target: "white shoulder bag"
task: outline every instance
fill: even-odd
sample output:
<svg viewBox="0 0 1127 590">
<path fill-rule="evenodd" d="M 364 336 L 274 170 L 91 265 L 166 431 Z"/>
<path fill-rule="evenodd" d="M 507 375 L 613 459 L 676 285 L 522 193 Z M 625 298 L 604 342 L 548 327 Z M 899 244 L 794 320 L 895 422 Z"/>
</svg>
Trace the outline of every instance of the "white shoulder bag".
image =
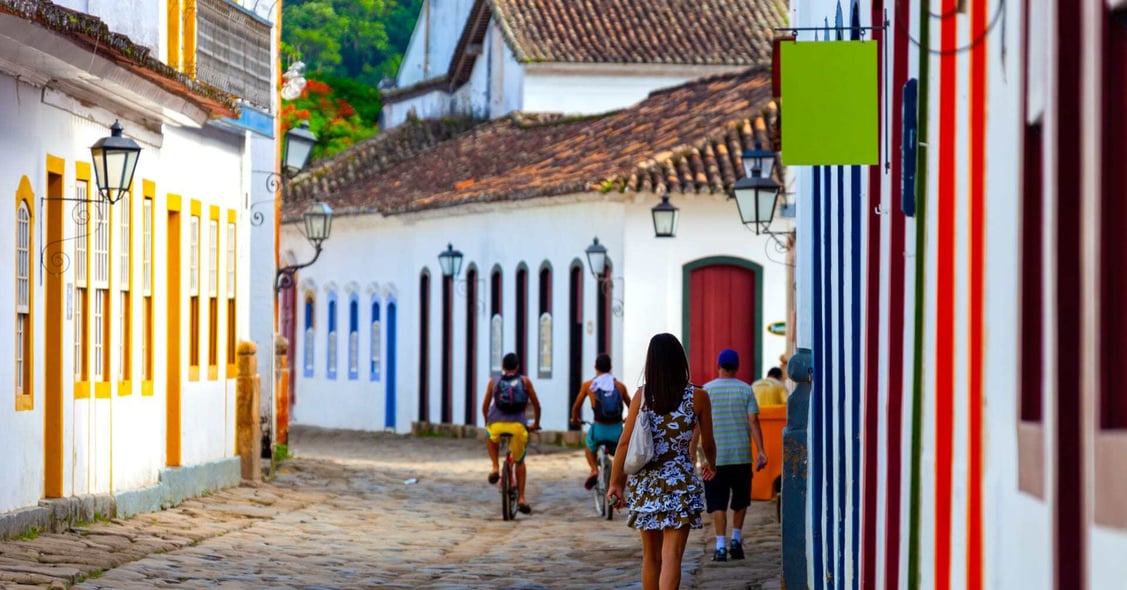
<svg viewBox="0 0 1127 590">
<path fill-rule="evenodd" d="M 643 405 L 639 408 L 625 459 L 624 470 L 627 474 L 634 474 L 639 471 L 654 458 L 654 443 L 648 414 L 645 410 L 643 397 Z"/>
</svg>

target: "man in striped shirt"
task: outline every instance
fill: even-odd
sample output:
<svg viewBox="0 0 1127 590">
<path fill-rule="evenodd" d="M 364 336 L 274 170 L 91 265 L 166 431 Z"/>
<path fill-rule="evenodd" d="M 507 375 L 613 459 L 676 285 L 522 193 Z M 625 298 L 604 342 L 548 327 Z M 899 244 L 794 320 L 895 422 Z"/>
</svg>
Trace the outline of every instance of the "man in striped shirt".
<svg viewBox="0 0 1127 590">
<path fill-rule="evenodd" d="M 714 528 L 717 534 L 713 561 L 727 561 L 729 554 L 732 559 L 745 559 L 742 544 L 742 527 L 750 501 L 752 471 L 751 440 L 754 439 L 758 453 L 755 470 L 761 470 L 767 463 L 758 416 L 759 409 L 752 387 L 735 376 L 739 367 L 739 354 L 731 349 L 725 349 L 718 356 L 719 377 L 703 385 L 711 400 L 713 427 L 717 448 L 715 477 L 705 482 L 706 509 L 713 517 Z M 724 539 L 727 528 L 727 512 L 729 508 L 733 511 L 731 543 L 727 544 Z"/>
</svg>

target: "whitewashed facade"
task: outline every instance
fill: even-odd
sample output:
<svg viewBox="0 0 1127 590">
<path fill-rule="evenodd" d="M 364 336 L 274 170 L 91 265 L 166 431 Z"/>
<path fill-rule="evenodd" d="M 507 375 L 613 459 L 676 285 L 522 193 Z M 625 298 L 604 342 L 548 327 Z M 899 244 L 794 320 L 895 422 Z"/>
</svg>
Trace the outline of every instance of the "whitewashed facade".
<svg viewBox="0 0 1127 590">
<path fill-rule="evenodd" d="M 17 534 L 7 523 L 30 522 L 41 529 L 53 525 L 34 508 L 43 500 L 113 497 L 118 515 L 156 509 L 210 489 L 237 484 L 240 474 L 234 450 L 235 402 L 234 342 L 249 339 L 251 268 L 263 253 L 252 254 L 248 211 L 256 152 L 268 154 L 273 168 L 272 104 L 244 104 L 266 118 L 255 122 L 231 100 L 182 74 L 158 73 L 140 52 L 141 64 L 118 63 L 70 40 L 71 33 L 42 24 L 37 12 L 68 23 L 98 17 L 165 62 L 170 44 L 165 1 L 37 3 L 29 14 L 0 14 L 0 90 L 12 99 L 0 102 L 2 171 L 8 206 L 0 209 L 0 255 L 7 259 L 0 280 L 0 332 L 26 335 L 0 341 L 0 378 L 12 398 L 0 407 L 0 445 L 9 450 L 0 459 L 0 534 Z M 89 145 L 105 136 L 116 119 L 142 148 L 130 197 L 113 205 L 97 202 Z M 34 64 L 13 59 L 21 41 L 35 46 L 46 55 Z M 29 219 L 30 236 L 16 230 L 21 217 Z M 25 305 L 19 286 L 31 285 Z"/>
</svg>

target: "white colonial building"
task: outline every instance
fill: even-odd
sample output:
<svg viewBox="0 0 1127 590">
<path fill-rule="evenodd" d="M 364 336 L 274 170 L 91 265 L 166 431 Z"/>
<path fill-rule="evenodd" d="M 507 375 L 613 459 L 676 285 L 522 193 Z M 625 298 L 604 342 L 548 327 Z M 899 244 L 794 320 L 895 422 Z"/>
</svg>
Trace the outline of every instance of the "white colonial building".
<svg viewBox="0 0 1127 590">
<path fill-rule="evenodd" d="M 237 483 L 241 473 L 234 453 L 235 343 L 249 336 L 252 262 L 248 205 L 257 197 L 273 199 L 264 175 L 274 170 L 274 32 L 269 20 L 226 0 L 97 2 L 0 1 L 0 92 L 7 98 L 0 102 L 0 181 L 10 197 L 0 209 L 0 269 L 0 332 L 13 336 L 0 342 L 0 378 L 12 401 L 0 406 L 0 473 L 0 536 L 17 533 L 20 527 L 55 527 L 42 501 L 74 502 L 81 509 L 63 512 L 91 517 L 94 504 L 103 515 L 127 514 L 177 503 L 186 496 Z M 99 193 L 90 146 L 109 133 L 116 120 L 141 151 L 130 191 L 112 204 Z"/>
<path fill-rule="evenodd" d="M 699 3 L 604 2 L 600 13 L 586 3 L 530 2 L 428 3 L 414 37 L 400 76 L 401 88 L 388 93 L 383 134 L 321 163 L 295 182 L 286 195 L 283 258 L 300 264 L 314 255 L 299 229 L 303 210 L 320 199 L 334 209 L 333 232 L 316 264 L 301 270 L 296 287 L 282 298 L 282 329 L 295 343 L 295 423 L 331 427 L 409 431 L 413 422 L 482 424 L 480 396 L 504 353 L 516 351 L 542 399 L 545 429 L 566 430 L 571 402 L 600 352 L 611 354 L 616 372 L 628 385 L 640 382 L 649 337 L 665 330 L 680 336 L 688 349 L 695 381 L 714 377 L 716 353 L 727 346 L 738 349 L 744 360 L 741 376 L 750 381 L 776 362 L 787 341 L 766 331 L 767 324 L 786 320 L 788 292 L 785 237 L 758 235 L 744 227 L 727 191 L 742 176 L 741 153 L 777 141 L 769 71 L 770 27 L 782 25 L 781 7 L 773 2 L 705 3 L 729 15 L 724 21 L 706 19 Z M 531 62 L 551 53 L 561 61 L 594 61 L 591 69 L 568 73 L 567 93 L 538 89 Z M 666 195 L 681 212 L 675 239 L 657 239 L 650 211 Z M 607 250 L 608 270 L 596 279 L 584 254 L 596 237 Z M 464 255 L 459 275 L 444 277 L 437 256 L 449 245 Z M 597 44 L 568 26 L 569 19 L 600 24 L 605 35 Z M 498 61 L 477 59 L 487 30 Z M 407 87 L 424 88 L 437 78 L 446 84 L 408 98 Z M 602 98 L 550 102 L 549 95 Z M 615 86 L 609 79 L 644 81 Z M 513 32 L 518 25 L 543 34 Z M 747 51 L 722 52 L 724 44 Z"/>
</svg>

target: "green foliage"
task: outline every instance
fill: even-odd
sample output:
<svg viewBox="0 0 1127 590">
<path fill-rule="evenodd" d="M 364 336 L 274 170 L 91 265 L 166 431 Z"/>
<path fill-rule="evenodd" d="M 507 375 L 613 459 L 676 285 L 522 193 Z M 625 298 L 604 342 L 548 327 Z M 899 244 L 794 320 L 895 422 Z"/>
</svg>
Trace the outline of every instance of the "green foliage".
<svg viewBox="0 0 1127 590">
<path fill-rule="evenodd" d="M 410 37 L 422 0 L 288 0 L 283 9 L 282 51 L 289 59 L 300 59 L 306 63 L 312 78 L 342 77 L 375 87 L 382 78 L 394 75 Z"/>
<path fill-rule="evenodd" d="M 376 125 L 365 123 L 355 108 L 335 92 L 334 88 L 327 84 L 316 80 L 308 80 L 306 87 L 298 99 L 284 104 L 281 111 L 283 132 L 303 121 L 309 121 L 310 131 L 317 136 L 318 142 L 310 156 L 313 161 L 338 153 L 378 132 Z"/>
<path fill-rule="evenodd" d="M 292 457 L 291 456 L 288 450 L 288 444 L 280 443 L 275 445 L 274 456 L 274 461 L 282 461 Z"/>
<path fill-rule="evenodd" d="M 38 538 L 40 531 L 38 527 L 32 527 L 20 535 L 16 537 L 16 540 L 23 541 L 28 541 L 33 540 Z"/>
</svg>

